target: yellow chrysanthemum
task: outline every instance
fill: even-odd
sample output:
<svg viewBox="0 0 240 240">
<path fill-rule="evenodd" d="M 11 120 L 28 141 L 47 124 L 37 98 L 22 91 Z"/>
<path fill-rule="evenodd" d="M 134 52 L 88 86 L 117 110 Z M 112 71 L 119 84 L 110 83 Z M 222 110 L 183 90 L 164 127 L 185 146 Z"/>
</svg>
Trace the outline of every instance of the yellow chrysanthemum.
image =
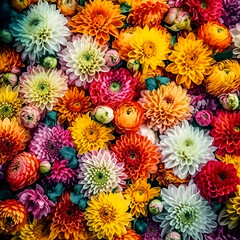
<svg viewBox="0 0 240 240">
<path fill-rule="evenodd" d="M 170 52 L 169 46 L 170 44 L 170 38 L 166 31 L 163 29 L 151 28 L 150 30 L 148 26 L 146 26 L 143 28 L 137 27 L 135 31 L 131 40 L 130 44 L 133 49 L 128 53 L 129 58 L 136 59 L 142 64 L 144 74 L 150 66 L 154 71 L 159 66 L 164 67 L 165 65 L 163 61 L 164 60 L 168 59 L 168 55 Z"/>
<path fill-rule="evenodd" d="M 4 87 L 0 89 L 0 119 L 2 120 L 7 117 L 10 119 L 17 117 L 22 105 L 23 101 L 21 98 L 18 98 L 19 92 L 18 94 L 19 87 L 15 87 L 14 89 L 9 85 L 6 87 Z"/>
<path fill-rule="evenodd" d="M 85 213 L 85 218 L 87 221 L 87 226 L 89 226 L 89 230 L 93 232 L 98 239 L 105 239 L 112 240 L 114 236 L 121 237 L 122 235 L 127 233 L 127 228 L 131 227 L 130 221 L 133 221 L 131 214 L 127 212 L 130 202 L 124 198 L 121 193 L 110 193 L 108 194 L 103 192 L 97 197 L 92 196 L 90 201 L 88 202 L 88 206 Z"/>
<path fill-rule="evenodd" d="M 211 72 L 211 66 L 215 61 L 211 56 L 212 52 L 213 51 L 209 49 L 208 45 L 204 44 L 202 40 L 196 40 L 195 34 L 191 33 L 185 38 L 179 36 L 178 41 L 174 46 L 174 50 L 168 59 L 174 63 L 170 63 L 166 68 L 166 70 L 173 73 L 173 74 L 177 74 L 176 81 L 179 84 L 183 84 L 183 86 L 189 89 L 192 82 L 198 85 L 200 85 L 204 79 L 205 75 L 209 75 Z"/>
<path fill-rule="evenodd" d="M 160 194 L 160 187 L 157 187 L 151 188 L 151 184 L 147 183 L 147 179 L 143 179 L 139 178 L 138 180 L 127 189 L 125 190 L 124 194 L 125 198 L 129 200 L 131 203 L 130 202 L 130 207 L 131 211 L 129 212 L 134 216 L 135 214 L 138 219 L 142 213 L 142 215 L 147 216 L 147 205 L 149 201 Z"/>
<path fill-rule="evenodd" d="M 109 143 L 109 140 L 113 140 L 115 138 L 114 137 L 111 133 L 113 129 L 113 128 L 110 127 L 108 128 L 103 125 L 92 120 L 90 116 L 88 115 L 84 115 L 81 117 L 77 118 L 75 122 L 72 123 L 72 127 L 69 128 L 71 132 L 72 137 L 74 140 L 74 142 L 79 153 L 80 154 L 89 151 L 97 150 L 101 148 L 106 148 Z"/>
</svg>

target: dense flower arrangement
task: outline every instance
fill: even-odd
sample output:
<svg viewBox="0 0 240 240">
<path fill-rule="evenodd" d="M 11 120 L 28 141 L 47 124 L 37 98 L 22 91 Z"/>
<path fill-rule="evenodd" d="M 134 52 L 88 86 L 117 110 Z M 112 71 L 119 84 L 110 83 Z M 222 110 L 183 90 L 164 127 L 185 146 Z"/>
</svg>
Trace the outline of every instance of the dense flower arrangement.
<svg viewBox="0 0 240 240">
<path fill-rule="evenodd" d="M 11 18 L 0 31 L 0 239 L 20 240 L 240 240 L 240 234 L 240 0 L 10 0 L 4 1 L 3 12 Z"/>
</svg>

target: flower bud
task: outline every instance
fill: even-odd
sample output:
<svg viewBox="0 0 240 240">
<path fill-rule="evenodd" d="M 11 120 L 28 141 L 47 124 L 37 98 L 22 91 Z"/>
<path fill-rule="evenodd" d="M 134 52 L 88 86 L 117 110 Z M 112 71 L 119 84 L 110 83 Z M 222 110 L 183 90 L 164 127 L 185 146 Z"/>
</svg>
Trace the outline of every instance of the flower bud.
<svg viewBox="0 0 240 240">
<path fill-rule="evenodd" d="M 207 126 L 211 124 L 213 117 L 213 115 L 211 111 L 207 110 L 202 110 L 198 112 L 197 113 L 195 117 L 196 122 L 201 126 Z"/>
<path fill-rule="evenodd" d="M 175 21 L 177 17 L 179 9 L 178 11 L 178 8 L 170 8 L 164 20 L 166 23 L 172 25 Z"/>
<path fill-rule="evenodd" d="M 134 59 L 130 59 L 127 63 L 127 69 L 132 73 L 136 72 L 138 69 L 139 71 L 140 65 L 139 61 Z"/>
<path fill-rule="evenodd" d="M 167 234 L 165 238 L 165 240 L 181 240 L 181 235 L 177 232 L 171 232 Z"/>
<path fill-rule="evenodd" d="M 230 93 L 225 94 L 221 94 L 218 98 L 219 98 L 220 102 L 224 109 L 229 110 L 234 110 L 238 108 L 239 104 L 239 98 L 238 100 L 239 91 L 235 91 Z"/>
<path fill-rule="evenodd" d="M 20 112 L 20 117 L 21 123 L 22 123 L 24 127 L 31 129 L 36 127 L 37 126 L 41 116 L 41 113 L 39 108 L 34 106 L 26 106 L 22 108 Z"/>
<path fill-rule="evenodd" d="M 10 84 L 13 88 L 17 83 L 18 79 L 16 74 L 10 73 L 4 73 L 0 75 L 0 81 L 4 83 L 6 85 Z"/>
<path fill-rule="evenodd" d="M 93 113 L 94 117 L 95 115 L 96 120 L 104 124 L 110 123 L 113 119 L 114 118 L 114 114 L 113 109 L 107 106 L 99 106 L 97 107 L 96 107 Z"/>
<path fill-rule="evenodd" d="M 155 133 L 152 129 L 148 128 L 146 124 L 142 124 L 140 127 L 140 129 L 138 131 L 139 134 L 146 137 L 154 144 L 158 144 L 159 142 L 159 140 L 156 131 Z"/>
<path fill-rule="evenodd" d="M 149 205 L 149 212 L 152 213 L 150 214 L 154 216 L 159 214 L 161 213 L 163 209 L 163 205 L 161 201 L 159 199 L 155 199 L 151 201 Z"/>
<path fill-rule="evenodd" d="M 44 161 L 40 163 L 39 172 L 43 174 L 44 174 L 48 173 L 51 169 L 51 165 L 50 162 L 46 161 Z"/>
<path fill-rule="evenodd" d="M 8 30 L 1 30 L 0 33 L 0 42 L 5 43 L 9 43 L 13 41 L 13 37 L 11 32 Z"/>
<path fill-rule="evenodd" d="M 43 67 L 51 69 L 49 68 L 55 68 L 57 66 L 58 62 L 57 58 L 54 56 L 48 56 L 43 59 L 43 64 L 42 62 Z"/>
<path fill-rule="evenodd" d="M 120 61 L 120 57 L 117 51 L 112 49 L 110 50 L 108 50 L 105 55 L 105 64 L 109 67 L 113 67 L 117 65 Z"/>
</svg>

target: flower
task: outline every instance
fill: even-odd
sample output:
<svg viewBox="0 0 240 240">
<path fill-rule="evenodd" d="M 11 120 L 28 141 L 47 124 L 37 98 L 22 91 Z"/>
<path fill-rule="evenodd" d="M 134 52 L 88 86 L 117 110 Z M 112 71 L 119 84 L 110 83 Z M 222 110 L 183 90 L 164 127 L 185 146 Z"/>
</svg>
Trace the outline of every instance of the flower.
<svg viewBox="0 0 240 240">
<path fill-rule="evenodd" d="M 56 125 L 58 126 L 52 128 L 48 128 L 48 127 L 43 125 L 39 125 L 38 129 L 35 132 L 31 141 L 30 140 L 29 148 L 30 152 L 31 152 L 36 155 L 39 160 L 42 161 L 46 161 L 53 162 L 62 158 L 61 157 L 60 151 L 62 148 L 67 146 L 72 147 L 74 146 L 69 130 L 64 130 L 60 125 Z"/>
<path fill-rule="evenodd" d="M 204 75 L 209 75 L 211 72 L 211 66 L 215 61 L 211 56 L 212 52 L 207 45 L 203 43 L 202 39 L 196 40 L 195 36 L 192 32 L 185 38 L 179 36 L 178 41 L 174 46 L 174 50 L 168 59 L 174 63 L 170 63 L 166 68 L 166 70 L 173 73 L 173 74 L 177 74 L 176 80 L 177 84 L 183 84 L 184 87 L 189 89 L 192 82 L 198 85 L 200 85 L 204 79 Z"/>
<path fill-rule="evenodd" d="M 57 67 L 58 61 L 57 57 L 52 55 L 51 55 L 44 57 L 44 58 L 42 62 L 42 66 L 46 68 L 53 68 Z"/>
<path fill-rule="evenodd" d="M 12 73 L 2 73 L 4 74 L 0 74 L 0 87 L 6 87 L 7 85 L 11 85 L 12 87 L 16 86 L 18 79 L 16 74 Z"/>
<path fill-rule="evenodd" d="M 142 240 L 142 237 L 133 230 L 132 229 L 128 229 L 126 234 L 125 234 L 120 237 L 114 237 L 113 240 Z"/>
<path fill-rule="evenodd" d="M 13 199 L 8 199 L 0 202 L 0 233 L 13 234 L 20 230 L 25 223 L 27 219 L 27 212 L 23 205 L 15 200 Z"/>
<path fill-rule="evenodd" d="M 149 210 L 149 212 L 152 216 L 160 214 L 163 210 L 163 206 L 162 202 L 158 199 L 153 199 L 149 204 L 148 206 Z"/>
<path fill-rule="evenodd" d="M 49 161 L 42 161 L 40 164 L 39 168 L 39 172 L 43 174 L 44 174 L 48 173 L 51 169 L 52 166 L 51 165 Z"/>
<path fill-rule="evenodd" d="M 105 61 L 106 65 L 110 68 L 115 66 L 119 64 L 120 60 L 120 57 L 117 51 L 113 49 L 111 49 L 107 51 L 105 55 Z"/>
<path fill-rule="evenodd" d="M 110 149 L 114 152 L 119 163 L 122 162 L 125 164 L 125 172 L 129 178 L 135 180 L 139 178 L 149 178 L 151 173 L 155 173 L 157 170 L 157 165 L 161 156 L 157 146 L 152 144 L 152 142 L 146 137 L 142 136 L 138 134 L 131 134 L 127 135 L 121 135 L 120 140 L 117 140 L 115 145 Z"/>
<path fill-rule="evenodd" d="M 237 170 L 235 169 L 233 164 L 227 164 L 223 162 L 219 161 L 218 162 L 214 161 L 209 161 L 201 170 L 195 177 L 195 181 L 197 185 L 200 190 L 201 195 L 206 199 L 209 200 L 214 200 L 218 202 L 221 202 L 227 200 L 232 193 L 237 190 L 237 185 L 240 184 L 240 179 L 237 175 Z"/>
<path fill-rule="evenodd" d="M 19 200 L 23 205 L 26 209 L 27 211 L 32 213 L 35 219 L 40 219 L 44 216 L 47 217 L 51 210 L 50 206 L 51 207 L 55 206 L 55 205 L 52 201 L 51 202 L 45 194 L 44 196 L 44 191 L 42 187 L 41 186 L 37 184 L 36 186 L 36 190 L 30 189 L 26 189 L 18 195 Z"/>
<path fill-rule="evenodd" d="M 30 133 L 14 119 L 10 120 L 9 118 L 5 118 L 4 121 L 0 120 L 0 164 L 4 164 L 2 163 L 8 162 L 21 151 L 25 149 L 27 143 L 30 139 L 32 137 L 28 134 Z"/>
<path fill-rule="evenodd" d="M 59 10 L 60 8 L 61 13 L 66 16 L 72 16 L 76 14 L 77 6 L 78 3 L 77 0 L 63 1 L 65 0 L 58 0 L 57 2 L 57 6 Z"/>
<path fill-rule="evenodd" d="M 229 110 L 235 110 L 237 109 L 239 105 L 239 101 L 238 97 L 240 94 L 239 90 L 237 90 L 227 93 L 220 94 L 218 97 L 219 100 L 224 109 Z"/>
<path fill-rule="evenodd" d="M 221 155 L 222 156 L 227 153 L 228 154 L 235 155 L 239 156 L 240 154 L 239 143 L 240 145 L 240 111 L 236 111 L 232 112 L 224 111 L 223 110 L 218 112 L 216 117 L 213 118 L 213 120 L 212 124 L 213 128 L 210 132 L 210 133 L 214 138 L 214 146 L 218 146 L 217 154 Z"/>
<path fill-rule="evenodd" d="M 133 73 L 137 72 L 140 68 L 141 66 L 138 60 L 133 59 L 129 59 L 127 63 L 127 68 L 129 71 L 129 72 Z"/>
<path fill-rule="evenodd" d="M 101 106 L 97 106 L 94 111 L 93 114 L 97 121 L 102 122 L 100 123 L 106 124 L 110 123 L 114 118 L 114 113 L 113 109 L 107 106 L 103 106 L 99 105 Z"/>
<path fill-rule="evenodd" d="M 60 98 L 58 102 L 54 108 L 54 110 L 58 112 L 58 122 L 61 124 L 65 122 L 67 122 L 70 126 L 72 121 L 76 120 L 76 118 L 93 110 L 91 101 L 89 96 L 86 96 L 86 92 L 82 89 L 78 89 L 75 85 L 74 87 L 70 87 L 62 98 Z"/>
<path fill-rule="evenodd" d="M 100 74 L 100 78 L 99 81 L 94 81 L 90 86 L 89 92 L 92 100 L 95 105 L 106 105 L 113 108 L 117 106 L 124 101 L 126 101 L 131 100 L 134 96 L 135 92 L 135 88 L 137 84 L 137 79 L 132 77 L 128 70 L 124 69 L 125 68 L 121 68 L 118 70 L 110 70 L 109 72 Z"/>
<path fill-rule="evenodd" d="M 114 113 L 114 122 L 119 132 L 129 133 L 133 132 L 137 132 L 143 122 L 144 118 L 142 105 L 140 103 L 136 102 L 124 102 L 119 104 Z"/>
<path fill-rule="evenodd" d="M 113 37 L 118 37 L 119 31 L 118 33 L 118 28 L 122 28 L 123 24 L 122 20 L 124 20 L 125 16 L 121 14 L 120 5 L 114 5 L 112 1 L 102 0 L 95 0 L 89 4 L 85 4 L 85 8 L 82 9 L 77 15 L 73 16 L 69 22 L 69 25 L 74 29 L 70 30 L 74 33 L 88 34 L 96 37 L 96 41 L 101 45 L 105 44 L 106 42 L 110 40 L 110 35 L 115 36 Z"/>
<path fill-rule="evenodd" d="M 182 7 L 184 0 L 169 0 L 168 3 L 171 8 L 176 7 Z"/>
<path fill-rule="evenodd" d="M 193 111 L 193 107 L 190 104 L 191 99 L 188 96 L 186 90 L 181 87 L 182 86 L 178 86 L 173 82 L 166 85 L 162 85 L 156 90 L 151 91 L 147 90 L 141 92 L 142 98 L 139 99 L 139 102 L 143 105 L 144 115 L 146 119 L 147 126 L 155 131 L 159 130 L 161 134 L 169 128 L 173 128 L 176 125 L 183 121 L 184 119 L 189 120 L 191 117 Z"/>
<path fill-rule="evenodd" d="M 211 233 L 212 231 L 217 225 L 215 222 L 216 218 L 216 214 L 212 210 L 210 206 L 208 206 L 207 202 L 199 193 L 196 184 L 191 184 L 187 186 L 182 184 L 178 188 L 173 185 L 169 185 L 168 188 L 163 188 L 161 192 L 162 197 L 165 211 L 156 216 L 153 217 L 153 220 L 157 222 L 161 222 L 160 227 L 163 227 L 162 236 L 166 233 L 173 228 L 177 231 L 181 233 L 184 240 L 190 240 L 190 238 L 197 240 L 203 239 L 203 234 Z"/>
<path fill-rule="evenodd" d="M 211 124 L 213 117 L 213 115 L 211 111 L 207 110 L 201 110 L 195 115 L 195 119 L 197 123 L 201 126 L 209 126 Z"/>
<path fill-rule="evenodd" d="M 115 234 L 116 237 L 120 237 L 128 232 L 126 228 L 131 226 L 130 221 L 132 221 L 132 217 L 130 213 L 127 212 L 130 202 L 127 200 L 125 200 L 121 193 L 105 193 L 101 192 L 98 197 L 92 196 L 90 201 L 88 202 L 88 206 L 85 213 L 85 218 L 87 221 L 87 225 L 90 231 L 93 231 L 94 234 L 98 239 L 105 238 L 112 240 Z"/>
<path fill-rule="evenodd" d="M 98 151 L 94 150 L 90 153 L 85 153 L 80 159 L 80 172 L 78 178 L 80 179 L 79 184 L 83 185 L 83 190 L 85 197 L 89 197 L 93 195 L 97 195 L 102 192 L 112 192 L 116 187 L 120 192 L 126 184 L 124 180 L 128 177 L 124 172 L 124 163 L 118 163 L 116 157 L 114 153 L 111 153 L 107 150 L 101 149 Z"/>
<path fill-rule="evenodd" d="M 153 70 L 156 70 L 157 66 L 164 67 L 165 65 L 163 61 L 167 59 L 170 52 L 169 46 L 170 42 L 170 38 L 166 31 L 161 29 L 153 28 L 149 28 L 147 24 L 143 29 L 139 27 L 137 27 L 134 33 L 130 43 L 132 50 L 128 53 L 128 57 L 139 61 L 143 68 L 143 73 L 146 73 L 149 67 Z"/>
<path fill-rule="evenodd" d="M 240 64 L 235 60 L 225 60 L 223 61 L 217 62 L 217 63 L 213 65 L 211 73 L 204 81 L 208 93 L 216 97 L 220 95 L 221 94 L 230 92 L 236 90 L 240 88 Z"/>
<path fill-rule="evenodd" d="M 98 43 L 92 37 L 84 34 L 81 38 L 79 36 L 73 37 L 72 42 L 68 42 L 66 46 L 59 54 L 60 58 L 60 62 L 63 70 L 65 70 L 69 78 L 69 84 L 78 86 L 76 87 L 84 86 L 86 89 L 93 80 L 98 81 L 100 72 L 108 72 L 109 70 L 105 63 L 105 59 L 104 57 L 107 50 L 107 45 L 99 46 Z"/>
<path fill-rule="evenodd" d="M 15 37 L 15 42 L 14 46 L 17 46 L 17 51 L 22 51 L 22 57 L 24 60 L 27 56 L 33 62 L 38 61 L 40 57 L 41 57 L 47 54 L 53 54 L 60 51 L 61 47 L 67 43 L 67 37 L 70 36 L 70 31 L 66 25 L 68 20 L 61 14 L 59 10 L 56 10 L 56 5 L 48 3 L 44 1 L 40 1 L 35 5 L 31 5 L 30 9 L 17 17 L 13 18 L 12 22 L 9 26 L 13 36 Z"/>
<path fill-rule="evenodd" d="M 2 87 L 0 90 L 0 119 L 8 118 L 10 119 L 14 118 L 18 118 L 18 115 L 22 105 L 23 101 L 21 98 L 18 98 L 18 94 L 19 87 L 15 87 L 14 89 L 9 85 L 6 87 Z"/>
<path fill-rule="evenodd" d="M 132 184 L 126 189 L 124 193 L 124 197 L 130 201 L 130 212 L 133 217 L 135 215 L 139 219 L 140 215 L 147 216 L 147 206 L 150 200 L 159 195 L 160 189 L 160 187 L 157 187 L 151 188 L 151 184 L 147 183 L 147 179 L 143 179 L 139 178 L 136 182 Z"/>
<path fill-rule="evenodd" d="M 69 127 L 73 139 L 79 154 L 89 151 L 97 150 L 101 148 L 106 148 L 109 143 L 109 141 L 114 139 L 114 137 L 111 132 L 112 132 L 113 128 L 110 127 L 108 128 L 92 120 L 91 119 L 89 115 L 83 115 L 82 117 L 78 117 L 75 122 L 72 123 L 72 127 Z"/>
<path fill-rule="evenodd" d="M 205 235 L 205 240 L 237 240 L 237 239 L 231 231 L 226 227 L 218 226 L 216 231 L 215 231 L 212 233 L 208 235 Z"/>
<path fill-rule="evenodd" d="M 158 223 L 154 222 L 151 217 L 148 217 L 147 220 L 147 230 L 142 236 L 143 240 L 164 240 L 161 237 L 161 228 L 160 228 Z"/>
<path fill-rule="evenodd" d="M 148 128 L 146 124 L 142 124 L 139 129 L 137 133 L 148 138 L 154 145 L 155 143 L 155 145 L 159 143 L 159 140 L 157 135 L 152 129 Z"/>
<path fill-rule="evenodd" d="M 10 0 L 9 2 L 11 6 L 19 12 L 23 11 L 25 9 L 31 4 L 31 0 Z"/>
<path fill-rule="evenodd" d="M 240 42 L 239 38 L 240 34 L 240 23 L 237 23 L 234 29 L 233 27 L 230 31 L 230 32 L 232 36 L 232 42 L 233 42 L 235 47 L 233 51 L 233 54 L 236 55 L 237 58 L 239 58 L 240 54 L 240 48 L 239 44 Z"/>
<path fill-rule="evenodd" d="M 21 109 L 19 114 L 20 120 L 23 126 L 30 129 L 35 128 L 38 124 L 39 120 L 40 122 L 41 113 L 39 108 L 35 106 L 25 106 L 22 108 Z"/>
</svg>

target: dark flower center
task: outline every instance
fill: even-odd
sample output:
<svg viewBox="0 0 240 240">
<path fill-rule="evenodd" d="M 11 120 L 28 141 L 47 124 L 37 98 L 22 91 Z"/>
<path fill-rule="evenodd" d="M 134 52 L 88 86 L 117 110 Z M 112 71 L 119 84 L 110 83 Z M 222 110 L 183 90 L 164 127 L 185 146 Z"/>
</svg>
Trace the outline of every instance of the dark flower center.
<svg viewBox="0 0 240 240">
<path fill-rule="evenodd" d="M 219 173 L 218 176 L 221 181 L 223 181 L 227 178 L 225 174 L 226 173 Z"/>
<path fill-rule="evenodd" d="M 207 4 L 205 2 L 201 2 L 201 4 L 200 4 L 202 9 L 207 9 Z"/>
</svg>

